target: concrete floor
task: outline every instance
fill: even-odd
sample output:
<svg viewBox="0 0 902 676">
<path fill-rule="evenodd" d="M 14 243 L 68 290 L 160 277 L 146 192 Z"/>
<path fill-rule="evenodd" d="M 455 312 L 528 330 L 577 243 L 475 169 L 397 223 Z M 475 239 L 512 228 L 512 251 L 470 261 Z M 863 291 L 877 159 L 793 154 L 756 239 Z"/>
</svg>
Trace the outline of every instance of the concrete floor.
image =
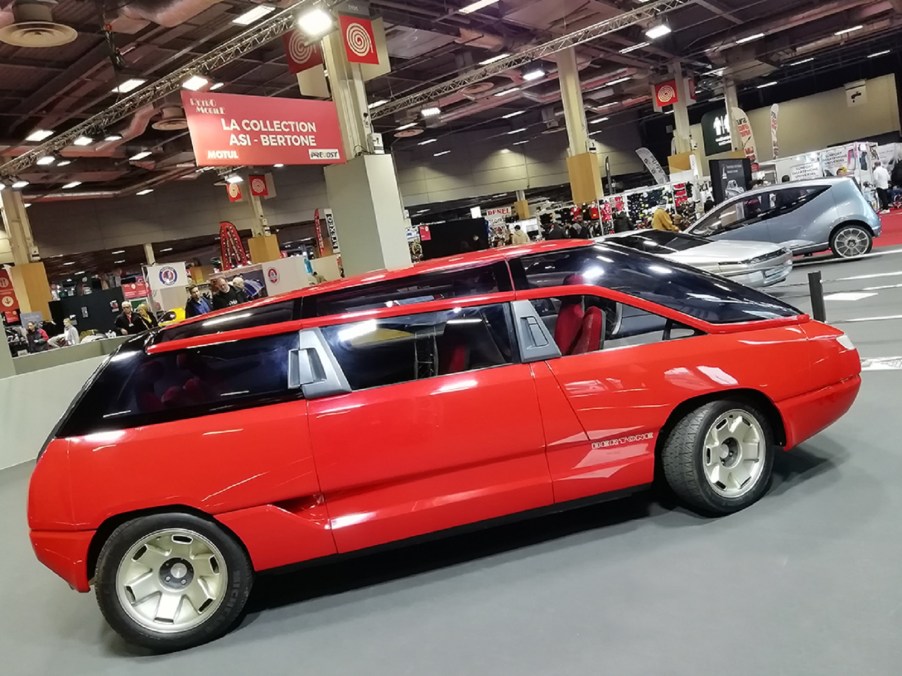
<svg viewBox="0 0 902 676">
<path fill-rule="evenodd" d="M 902 455 L 892 422 L 899 413 L 902 371 L 867 372 L 859 401 L 843 420 L 799 449 L 778 459 L 772 491 L 754 507 L 724 520 L 703 519 L 652 494 L 294 574 L 264 577 L 256 587 L 247 617 L 237 630 L 215 643 L 175 655 L 153 656 L 129 648 L 105 625 L 91 595 L 77 595 L 34 560 L 27 541 L 25 501 L 29 465 L 0 472 L 0 530 L 7 544 L 0 560 L 0 673 L 7 675 L 92 674 L 279 674 L 431 676 L 490 674 L 693 676 L 712 672 L 743 676 L 897 675 L 902 661 L 902 596 L 897 587 L 902 556 Z M 820 268 L 827 280 L 878 274 L 893 276 L 828 282 L 828 293 L 902 284 L 902 255 L 891 254 L 856 262 L 812 264 L 799 269 L 779 293 L 802 307 L 804 273 Z M 867 358 L 902 356 L 902 319 L 843 324 Z M 902 312 L 902 286 L 856 301 L 827 301 L 831 321 L 892 315 Z"/>
</svg>

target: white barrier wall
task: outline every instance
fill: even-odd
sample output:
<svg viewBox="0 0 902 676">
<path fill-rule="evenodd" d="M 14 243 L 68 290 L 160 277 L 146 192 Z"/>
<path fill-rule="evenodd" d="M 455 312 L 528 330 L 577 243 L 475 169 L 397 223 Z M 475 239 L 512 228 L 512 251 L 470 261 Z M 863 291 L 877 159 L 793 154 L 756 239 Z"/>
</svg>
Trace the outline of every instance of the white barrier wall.
<svg viewBox="0 0 902 676">
<path fill-rule="evenodd" d="M 0 470 L 22 463 L 34 460 L 55 425 L 85 382 L 106 357 L 95 357 L 84 360 L 6 378 L 0 378 Z"/>
</svg>

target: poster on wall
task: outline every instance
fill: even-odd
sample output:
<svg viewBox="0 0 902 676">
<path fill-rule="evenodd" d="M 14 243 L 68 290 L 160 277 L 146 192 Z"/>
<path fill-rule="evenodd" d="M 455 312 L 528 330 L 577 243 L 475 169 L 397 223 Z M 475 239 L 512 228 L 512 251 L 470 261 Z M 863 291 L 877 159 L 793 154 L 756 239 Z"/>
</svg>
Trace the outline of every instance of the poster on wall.
<svg viewBox="0 0 902 676">
<path fill-rule="evenodd" d="M 728 199 L 742 194 L 750 188 L 752 176 L 751 160 L 747 159 L 727 159 L 710 161 L 710 168 L 714 201 L 718 204 Z"/>
<path fill-rule="evenodd" d="M 0 268 L 0 311 L 5 312 L 13 312 L 19 309 L 19 305 L 11 279 L 7 270 Z"/>
<path fill-rule="evenodd" d="M 335 103 L 331 101 L 323 101 L 213 93 L 199 93 L 183 91 L 182 98 L 196 160 L 198 166 L 270 165 L 277 164 L 297 165 L 312 164 L 324 165 L 344 162 L 342 141 Z"/>
<path fill-rule="evenodd" d="M 732 108 L 732 114 L 740 139 L 740 148 L 753 165 L 758 162 L 758 153 L 752 128 L 748 117 L 742 109 L 736 108 Z"/>
<path fill-rule="evenodd" d="M 122 283 L 122 288 L 124 299 L 129 301 L 147 298 L 149 294 L 149 290 L 145 278 L 140 275 L 130 278 L 123 278 Z"/>
<path fill-rule="evenodd" d="M 791 167 L 789 174 L 791 180 L 796 181 L 814 179 L 818 179 L 823 177 L 823 172 L 819 163 L 817 162 L 808 162 L 796 165 Z"/>
</svg>

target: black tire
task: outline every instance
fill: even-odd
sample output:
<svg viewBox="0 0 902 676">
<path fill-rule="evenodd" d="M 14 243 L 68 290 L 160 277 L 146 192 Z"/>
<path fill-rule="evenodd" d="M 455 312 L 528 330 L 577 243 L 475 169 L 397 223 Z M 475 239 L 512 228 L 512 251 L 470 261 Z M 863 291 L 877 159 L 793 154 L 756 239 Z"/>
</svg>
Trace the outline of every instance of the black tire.
<svg viewBox="0 0 902 676">
<path fill-rule="evenodd" d="M 865 226 L 857 223 L 848 223 L 838 228 L 832 235 L 830 241 L 830 248 L 835 257 L 842 258 L 853 258 L 867 254 L 871 252 L 873 248 L 873 236 L 869 229 Z M 850 255 L 847 251 L 844 251 L 842 246 L 837 247 L 837 241 L 842 242 L 841 237 L 847 235 L 853 231 L 866 239 L 866 246 L 865 250 Z"/>
<path fill-rule="evenodd" d="M 233 536 L 211 521 L 186 513 L 162 513 L 134 519 L 116 528 L 105 543 L 99 555 L 94 583 L 97 601 L 106 620 L 127 642 L 148 648 L 156 652 L 169 652 L 193 647 L 215 639 L 226 633 L 238 619 L 248 599 L 253 583 L 253 568 L 246 552 Z M 140 624 L 127 613 L 120 600 L 117 588 L 117 574 L 120 564 L 133 545 L 151 534 L 170 529 L 181 529 L 201 535 L 212 543 L 222 555 L 228 580 L 219 606 L 199 625 L 184 631 L 173 633 L 152 630 Z"/>
<path fill-rule="evenodd" d="M 661 462 L 667 483 L 677 496 L 696 510 L 707 515 L 718 516 L 733 513 L 749 506 L 761 498 L 768 489 L 772 475 L 775 445 L 773 431 L 766 416 L 746 402 L 735 400 L 721 400 L 706 404 L 685 415 L 673 428 L 666 439 L 662 449 Z M 747 491 L 738 497 L 726 497 L 718 492 L 709 481 L 704 470 L 705 452 L 705 438 L 715 421 L 722 415 L 735 410 L 753 417 L 760 427 L 764 436 L 764 464 L 753 485 L 747 486 Z"/>
</svg>

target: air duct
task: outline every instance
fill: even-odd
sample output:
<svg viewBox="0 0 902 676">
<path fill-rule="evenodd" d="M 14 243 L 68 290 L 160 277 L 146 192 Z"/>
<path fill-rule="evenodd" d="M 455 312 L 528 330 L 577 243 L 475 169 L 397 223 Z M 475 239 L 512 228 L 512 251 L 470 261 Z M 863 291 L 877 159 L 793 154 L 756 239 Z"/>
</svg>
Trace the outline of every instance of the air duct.
<svg viewBox="0 0 902 676">
<path fill-rule="evenodd" d="M 14 23 L 0 28 L 0 41 L 10 45 L 29 48 L 49 48 L 67 44 L 75 40 L 78 34 L 76 30 L 53 20 L 52 9 L 56 4 L 55 0 L 17 0 L 12 7 Z"/>
<path fill-rule="evenodd" d="M 161 111 L 162 113 L 161 118 L 151 124 L 152 128 L 161 131 L 179 131 L 187 129 L 188 125 L 184 109 L 180 106 L 164 106 Z"/>
</svg>

